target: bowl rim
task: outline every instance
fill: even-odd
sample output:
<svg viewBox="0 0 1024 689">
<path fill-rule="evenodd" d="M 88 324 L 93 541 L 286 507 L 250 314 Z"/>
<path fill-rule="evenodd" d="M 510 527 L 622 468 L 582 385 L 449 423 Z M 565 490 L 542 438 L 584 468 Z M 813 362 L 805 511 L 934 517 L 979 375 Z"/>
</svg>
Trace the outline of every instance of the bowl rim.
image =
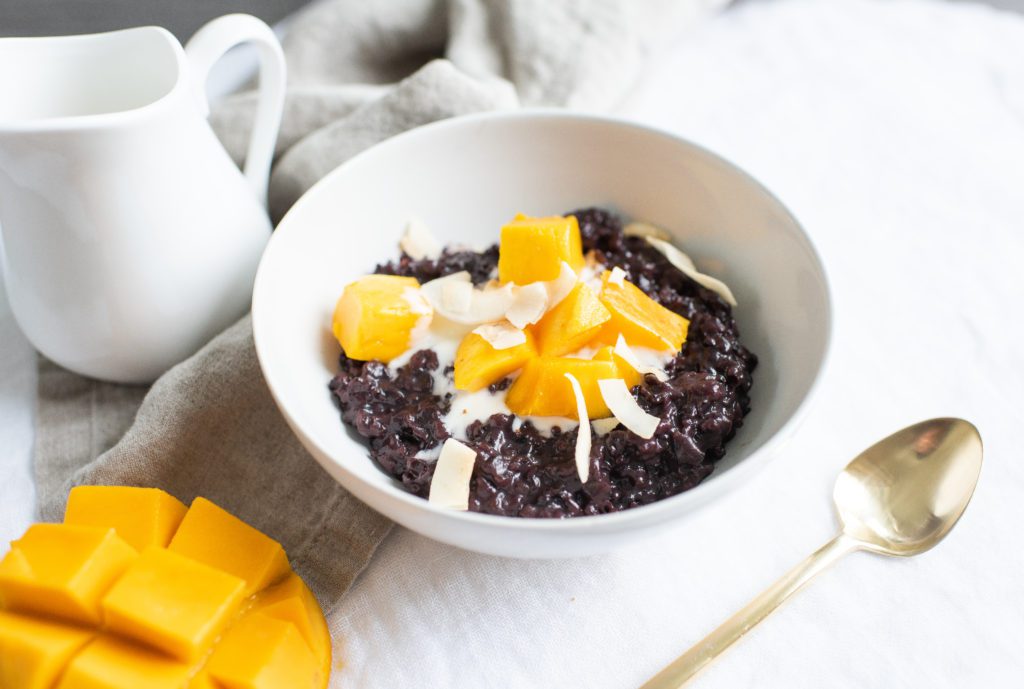
<svg viewBox="0 0 1024 689">
<path fill-rule="evenodd" d="M 281 414 L 307 451 L 321 464 L 329 460 L 353 479 L 373 491 L 397 500 L 414 510 L 424 510 L 438 517 L 458 520 L 484 527 L 508 528 L 528 532 L 582 532 L 625 528 L 634 522 L 647 523 L 667 520 L 674 511 L 680 516 L 732 490 L 761 470 L 798 428 L 806 416 L 831 360 L 834 331 L 833 299 L 830 281 L 821 254 L 797 217 L 778 197 L 748 172 L 716 153 L 681 136 L 656 127 L 616 116 L 581 113 L 555 108 L 522 108 L 516 110 L 480 112 L 448 118 L 410 129 L 371 146 L 338 165 L 303 193 L 277 224 L 260 261 L 254 281 L 252 308 L 252 326 L 255 350 L 263 378 Z M 665 138 L 689 147 L 717 162 L 758 189 L 774 202 L 790 222 L 790 231 L 810 254 L 823 286 L 824 314 L 824 344 L 821 359 L 805 394 L 787 420 L 745 458 L 712 481 L 713 474 L 693 488 L 655 502 L 611 513 L 560 519 L 537 519 L 454 510 L 437 506 L 395 485 L 370 483 L 349 469 L 326 448 L 316 441 L 303 422 L 290 414 L 270 372 L 271 366 L 261 345 L 263 328 L 257 314 L 258 297 L 268 279 L 268 260 L 290 218 L 295 215 L 347 168 L 366 156 L 376 154 L 379 149 L 403 144 L 405 140 L 438 131 L 486 122 L 502 122 L 512 120 L 543 122 L 550 120 L 586 122 L 625 128 Z M 367 452 L 358 455 L 363 460 L 372 461 Z M 340 482 L 332 473 L 331 479 Z"/>
</svg>

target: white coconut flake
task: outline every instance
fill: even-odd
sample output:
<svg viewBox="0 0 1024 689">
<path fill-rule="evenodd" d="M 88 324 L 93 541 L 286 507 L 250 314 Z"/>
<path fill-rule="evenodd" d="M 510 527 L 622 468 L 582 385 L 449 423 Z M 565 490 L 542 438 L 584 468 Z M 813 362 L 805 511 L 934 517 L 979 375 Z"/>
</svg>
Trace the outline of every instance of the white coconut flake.
<svg viewBox="0 0 1024 689">
<path fill-rule="evenodd" d="M 470 322 L 483 323 L 502 319 L 514 299 L 513 285 L 510 283 L 500 287 L 492 287 L 481 290 L 475 290 L 473 296 L 473 302 L 471 306 L 469 316 L 473 320 Z"/>
<path fill-rule="evenodd" d="M 470 488 L 469 484 L 477 453 L 454 438 L 447 438 L 438 457 L 429 491 L 428 501 L 440 506 L 463 511 L 468 510 Z"/>
<path fill-rule="evenodd" d="M 548 291 L 543 282 L 536 282 L 525 285 L 514 290 L 514 296 L 512 304 L 505 313 L 505 317 L 510 323 L 518 328 L 523 328 L 530 324 L 535 324 L 541 319 L 548 309 Z"/>
<path fill-rule="evenodd" d="M 507 321 L 498 321 L 498 322 L 483 324 L 472 331 L 479 335 L 496 350 L 508 349 L 525 343 L 527 339 L 525 332 Z"/>
<path fill-rule="evenodd" d="M 654 237 L 666 240 L 670 238 L 667 232 L 660 228 L 645 222 L 633 222 L 626 225 L 624 229 L 624 234 L 628 236 L 633 236 Z"/>
<path fill-rule="evenodd" d="M 422 220 L 414 217 L 408 220 L 404 234 L 399 243 L 401 249 L 413 259 L 420 260 L 425 258 L 434 259 L 438 258 L 442 252 L 442 245 Z"/>
<path fill-rule="evenodd" d="M 579 417 L 579 426 L 575 449 L 575 461 L 578 474 L 581 482 L 586 483 L 589 478 L 591 442 L 591 433 L 585 398 L 578 380 L 570 373 L 566 372 L 564 376 L 568 379 L 572 387 L 577 406 L 577 413 Z"/>
<path fill-rule="evenodd" d="M 470 282 L 456 281 L 449 281 L 442 284 L 440 293 L 442 303 L 445 309 L 453 313 L 462 314 L 468 312 L 471 307 L 473 296 L 473 287 Z"/>
<path fill-rule="evenodd" d="M 409 339 L 410 348 L 426 336 L 433 320 L 433 310 L 429 302 L 417 288 L 408 287 L 403 290 L 402 297 L 409 305 L 412 313 L 420 315 L 410 332 Z"/>
<path fill-rule="evenodd" d="M 606 435 L 617 427 L 620 423 L 618 419 L 613 416 L 606 418 L 593 420 L 591 423 L 591 427 L 598 436 L 602 436 Z"/>
<path fill-rule="evenodd" d="M 733 294 L 727 285 L 718 279 L 700 272 L 696 267 L 691 258 L 669 242 L 653 236 L 645 236 L 646 240 L 666 257 L 672 265 L 699 284 L 721 296 L 726 302 L 735 307 L 737 303 Z"/>
<path fill-rule="evenodd" d="M 612 269 L 608 279 L 608 283 L 622 288 L 626 273 L 620 267 L 616 266 L 612 268 Z"/>
<path fill-rule="evenodd" d="M 648 374 L 652 374 L 660 381 L 664 381 L 668 379 L 668 375 L 661 367 L 644 365 L 637 356 L 635 352 L 629 347 L 621 333 L 620 332 L 613 350 L 616 354 L 624 360 L 636 371 L 642 375 Z"/>
<path fill-rule="evenodd" d="M 576 273 L 567 262 L 562 261 L 559 275 L 556 279 L 544 283 L 548 294 L 548 302 L 547 309 L 550 310 L 559 304 L 572 290 L 576 285 L 579 279 Z"/>
<path fill-rule="evenodd" d="M 448 320 L 467 325 L 472 325 L 501 320 L 513 301 L 513 285 L 510 283 L 503 286 L 489 286 L 483 289 L 472 289 L 469 272 L 464 271 L 430 281 L 421 286 L 420 290 L 432 305 L 435 311 Z M 465 287 L 456 287 L 452 284 L 469 285 L 471 290 L 468 307 L 463 309 L 465 297 Z"/>
<path fill-rule="evenodd" d="M 424 283 L 420 288 L 420 292 L 431 304 L 436 309 L 443 308 L 443 294 L 446 284 L 457 282 L 471 284 L 471 277 L 468 271 L 461 271 Z"/>
<path fill-rule="evenodd" d="M 616 419 L 628 429 L 643 438 L 647 439 L 651 438 L 660 422 L 659 418 L 649 414 L 642 409 L 633 397 L 622 378 L 598 380 L 598 385 L 603 399 Z"/>
</svg>

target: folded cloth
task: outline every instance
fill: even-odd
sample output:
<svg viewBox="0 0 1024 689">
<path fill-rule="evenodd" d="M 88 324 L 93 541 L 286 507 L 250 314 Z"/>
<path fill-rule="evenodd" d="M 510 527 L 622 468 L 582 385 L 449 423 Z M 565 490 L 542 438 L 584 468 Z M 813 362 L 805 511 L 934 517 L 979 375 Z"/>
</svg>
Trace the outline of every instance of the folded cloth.
<svg viewBox="0 0 1024 689">
<path fill-rule="evenodd" d="M 408 128 L 464 113 L 529 104 L 607 107 L 624 94 L 647 52 L 672 31 L 723 0 L 587 0 L 559 4 L 544 0 L 393 0 L 369 3 L 364 0 L 327 0 L 313 4 L 293 20 L 285 43 L 291 86 L 270 190 L 271 214 L 276 219 L 321 176 L 359 151 Z M 278 412 L 262 378 L 255 355 L 248 316 L 161 377 L 150 389 L 87 380 L 40 358 L 35 474 L 42 518 L 59 520 L 69 488 L 80 483 L 160 486 L 186 502 L 202 494 L 281 541 L 328 613 L 362 570 L 391 525 L 336 484 L 301 447 Z M 211 122 L 235 157 L 244 150 L 252 117 L 253 95 L 240 93 L 216 108 Z"/>
</svg>

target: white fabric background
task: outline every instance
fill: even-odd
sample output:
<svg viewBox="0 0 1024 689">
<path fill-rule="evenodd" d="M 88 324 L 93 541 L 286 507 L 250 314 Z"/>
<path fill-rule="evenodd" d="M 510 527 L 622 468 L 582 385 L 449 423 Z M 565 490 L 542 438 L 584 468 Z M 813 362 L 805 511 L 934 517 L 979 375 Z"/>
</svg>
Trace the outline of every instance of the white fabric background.
<svg viewBox="0 0 1024 689">
<path fill-rule="evenodd" d="M 861 448 L 904 424 L 935 415 L 962 415 L 978 424 L 986 444 L 986 463 L 976 497 L 959 526 L 938 549 L 906 561 L 854 553 L 793 600 L 693 685 L 701 687 L 1019 687 L 1024 643 L 1024 458 L 1016 442 L 1024 417 L 1017 402 L 1024 379 L 1024 275 L 1024 19 L 982 7 L 921 0 L 778 0 L 744 4 L 689 32 L 655 62 L 619 114 L 674 131 L 721 153 L 754 174 L 790 206 L 814 238 L 831 274 L 837 315 L 833 358 L 818 398 L 800 433 L 766 470 L 742 488 L 664 535 L 611 555 L 561 562 L 510 561 L 461 552 L 398 528 L 357 583 L 333 623 L 341 669 L 332 685 L 364 689 L 406 687 L 635 687 L 833 534 L 831 487 L 836 472 Z M 0 543 L 16 537 L 32 515 L 32 490 L 28 475 L 35 360 L 0 299 Z"/>
</svg>

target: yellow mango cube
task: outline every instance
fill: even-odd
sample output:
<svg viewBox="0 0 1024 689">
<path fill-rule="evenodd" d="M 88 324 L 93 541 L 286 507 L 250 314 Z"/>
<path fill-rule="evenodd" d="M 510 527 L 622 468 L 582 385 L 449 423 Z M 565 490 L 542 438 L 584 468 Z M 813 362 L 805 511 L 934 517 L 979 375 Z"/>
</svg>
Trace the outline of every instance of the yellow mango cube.
<svg viewBox="0 0 1024 689">
<path fill-rule="evenodd" d="M 94 635 L 91 631 L 0 611 L 0 689 L 51 689 L 69 661 Z"/>
<path fill-rule="evenodd" d="M 514 220 L 504 226 L 501 231 L 498 269 L 500 283 L 511 282 L 522 285 L 538 281 L 550 281 L 558 277 L 561 271 L 561 262 L 566 262 L 577 274 L 584 264 L 580 233 L 577 220 L 574 216 L 558 216 L 534 218 L 518 213 Z"/>
<path fill-rule="evenodd" d="M 168 549 L 243 579 L 246 583 L 245 595 L 250 595 L 285 577 L 291 570 L 283 547 L 276 541 L 204 498 L 196 497 L 169 545 Z"/>
<path fill-rule="evenodd" d="M 137 557 L 137 552 L 117 535 L 113 529 L 63 524 L 36 524 L 31 526 L 21 538 L 11 544 L 11 550 L 0 564 L 0 597 L 6 609 L 17 612 L 30 612 L 94 626 L 101 621 L 100 599 L 122 573 Z"/>
<path fill-rule="evenodd" d="M 455 388 L 460 390 L 475 391 L 499 381 L 520 368 L 530 359 L 537 355 L 535 339 L 531 331 L 525 331 L 527 341 L 520 345 L 499 350 L 494 348 L 489 342 L 477 333 L 470 333 L 463 338 L 456 353 L 454 364 L 454 380 Z"/>
<path fill-rule="evenodd" d="M 535 336 L 539 355 L 547 357 L 556 357 L 576 351 L 592 340 L 601 330 L 603 325 L 611 319 L 612 315 L 589 286 L 579 282 L 565 298 L 543 316 L 540 321 L 530 328 Z"/>
<path fill-rule="evenodd" d="M 578 420 L 576 401 L 571 384 L 564 374 L 569 372 L 578 380 L 586 403 L 588 416 L 592 419 L 609 417 L 611 413 L 604 401 L 597 384 L 597 380 L 621 377 L 616 363 L 610 360 L 584 359 L 565 357 L 541 357 L 528 361 L 520 374 L 509 388 L 505 402 L 510 410 L 521 416 L 560 416 Z"/>
<path fill-rule="evenodd" d="M 316 657 L 322 659 L 323 670 L 325 674 L 329 672 L 331 656 L 331 638 L 321 608 L 313 595 L 303 581 L 296 574 L 291 574 L 284 581 L 265 591 L 257 598 L 252 608 L 252 612 L 259 612 L 267 616 L 293 624 Z"/>
<path fill-rule="evenodd" d="M 611 316 L 599 339 L 614 341 L 618 334 L 622 334 L 628 344 L 659 350 L 677 352 L 681 350 L 687 336 L 689 321 L 683 317 L 657 303 L 631 282 L 624 280 L 619 284 L 609 282 L 609 271 L 603 274 L 600 300 Z"/>
<path fill-rule="evenodd" d="M 166 547 L 188 509 L 185 505 L 164 491 L 154 488 L 118 486 L 77 486 L 70 491 L 63 523 L 110 528 L 114 528 L 118 535 L 136 550 L 140 551 L 150 546 Z"/>
<path fill-rule="evenodd" d="M 332 331 L 348 357 L 366 361 L 375 359 L 388 362 L 409 348 L 414 330 L 422 318 L 431 317 L 430 305 L 418 296 L 419 283 L 415 278 L 387 275 L 369 275 L 347 285 L 338 301 L 333 316 Z"/>
<path fill-rule="evenodd" d="M 320 689 L 325 683 L 321 668 L 297 628 L 289 622 L 269 617 L 259 612 L 254 612 L 233 627 L 214 651 L 207 665 L 208 674 L 226 689 L 273 689 L 280 687 L 299 689 Z"/>
<path fill-rule="evenodd" d="M 103 601 L 106 624 L 110 631 L 163 651 L 182 661 L 194 661 L 203 654 L 239 608 L 242 601 L 245 584 L 242 579 L 166 549 L 150 548 L 144 552 L 113 587 Z"/>
<path fill-rule="evenodd" d="M 161 654 L 110 636 L 101 636 L 88 645 L 84 650 L 72 659 L 56 689 L 183 689 L 188 682 L 192 667 Z"/>
</svg>

